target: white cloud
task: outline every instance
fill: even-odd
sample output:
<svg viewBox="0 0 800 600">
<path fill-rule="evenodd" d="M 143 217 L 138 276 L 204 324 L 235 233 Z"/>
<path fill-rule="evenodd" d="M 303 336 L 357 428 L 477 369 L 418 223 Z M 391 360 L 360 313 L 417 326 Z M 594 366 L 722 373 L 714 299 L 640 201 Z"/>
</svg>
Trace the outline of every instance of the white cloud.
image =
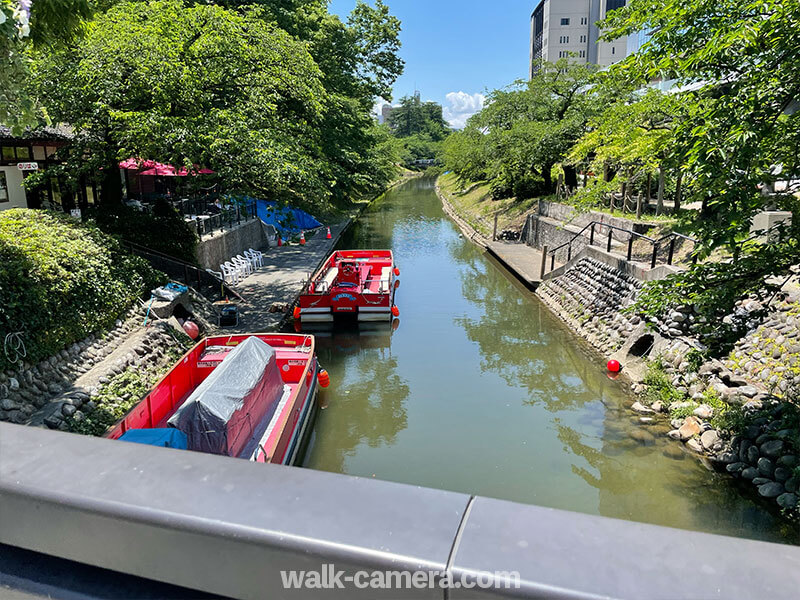
<svg viewBox="0 0 800 600">
<path fill-rule="evenodd" d="M 446 93 L 448 105 L 443 108 L 443 114 L 444 118 L 453 127 L 457 129 L 463 128 L 468 118 L 481 110 L 485 102 L 485 96 L 479 93 L 469 94 L 462 91 Z"/>
</svg>

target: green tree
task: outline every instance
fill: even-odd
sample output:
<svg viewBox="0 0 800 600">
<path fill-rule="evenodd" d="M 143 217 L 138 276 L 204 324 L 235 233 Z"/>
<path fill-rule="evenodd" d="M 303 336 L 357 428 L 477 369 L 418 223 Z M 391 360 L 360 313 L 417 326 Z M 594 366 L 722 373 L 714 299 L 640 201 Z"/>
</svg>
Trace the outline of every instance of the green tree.
<svg viewBox="0 0 800 600">
<path fill-rule="evenodd" d="M 398 57 L 400 21 L 390 13 L 388 7 L 379 0 L 372 6 L 359 1 L 345 23 L 327 11 L 327 0 L 227 0 L 219 3 L 240 10 L 249 10 L 249 5 L 258 5 L 263 11 L 263 18 L 306 43 L 310 54 L 322 72 L 321 82 L 327 92 L 321 102 L 321 114 L 313 144 L 327 168 L 331 194 L 335 200 L 341 201 L 349 197 L 375 193 L 394 177 L 394 170 L 390 175 L 385 168 L 385 158 L 375 151 L 385 147 L 383 133 L 375 128 L 371 111 L 376 97 L 391 99 L 392 85 L 403 70 L 403 61 Z"/>
<path fill-rule="evenodd" d="M 640 50 L 615 68 L 632 81 L 644 82 L 654 78 L 674 78 L 681 87 L 680 100 L 687 114 L 676 128 L 675 137 L 680 143 L 682 168 L 693 178 L 689 199 L 702 202 L 702 216 L 691 224 L 709 250 L 724 245 L 736 256 L 740 250 L 739 242 L 748 232 L 752 216 L 767 205 L 791 206 L 793 200 L 789 194 L 764 196 L 763 192 L 777 180 L 794 180 L 800 175 L 797 148 L 800 141 L 800 114 L 795 109 L 800 88 L 800 32 L 797 3 L 778 0 L 665 0 L 631 0 L 626 7 L 612 13 L 604 23 L 608 39 L 640 31 L 649 32 L 649 40 Z"/>
<path fill-rule="evenodd" d="M 650 89 L 644 92 L 636 90 L 619 101 L 611 103 L 606 110 L 591 119 L 587 131 L 570 151 L 568 158 L 574 163 L 587 165 L 604 183 L 613 181 L 615 185 L 589 185 L 579 190 L 578 199 L 586 199 L 590 205 L 602 202 L 604 194 L 609 187 L 618 189 L 624 184 L 624 190 L 629 193 L 635 180 L 645 184 L 646 192 L 649 198 L 651 180 L 658 179 L 658 209 L 662 212 L 667 169 L 674 174 L 673 180 L 678 178 L 678 159 L 673 129 L 680 120 L 680 100 L 678 96 L 665 94 L 655 89 Z"/>
<path fill-rule="evenodd" d="M 73 47 L 38 54 L 34 69 L 36 88 L 56 120 L 72 124 L 77 133 L 69 152 L 67 170 L 73 175 L 103 173 L 103 200 L 118 200 L 119 188 L 117 160 L 137 156 L 189 167 L 196 164 L 212 167 L 230 189 L 282 198 L 328 198 L 331 172 L 319 157 L 314 128 L 320 120 L 325 93 L 320 81 L 322 75 L 303 44 L 264 20 L 260 9 L 248 9 L 239 14 L 218 6 L 186 6 L 178 0 L 118 3 L 89 24 L 85 36 Z"/>
<path fill-rule="evenodd" d="M 469 120 L 463 133 L 455 134 L 459 139 L 482 139 L 480 147 L 484 155 L 482 162 L 473 158 L 462 164 L 447 164 L 448 168 L 463 169 L 464 164 L 486 164 L 485 171 L 496 197 L 530 197 L 538 193 L 551 194 L 556 188 L 551 174 L 553 167 L 562 161 L 572 146 L 583 133 L 589 118 L 596 113 L 601 102 L 597 93 L 588 87 L 595 81 L 596 66 L 590 65 L 578 65 L 562 59 L 553 64 L 545 63 L 529 82 L 519 81 L 504 89 L 491 92 L 487 99 L 487 105 Z M 451 159 L 466 154 L 453 152 L 461 141 L 449 144 Z"/>
<path fill-rule="evenodd" d="M 46 114 L 36 97 L 28 92 L 27 87 L 29 76 L 30 56 L 32 48 L 51 48 L 72 40 L 79 33 L 84 21 L 91 14 L 88 0 L 50 0 L 33 3 L 29 0 L 0 0 L 0 57 L 4 65 L 0 72 L 0 123 L 10 126 L 17 135 L 27 127 L 35 126 Z"/>
</svg>

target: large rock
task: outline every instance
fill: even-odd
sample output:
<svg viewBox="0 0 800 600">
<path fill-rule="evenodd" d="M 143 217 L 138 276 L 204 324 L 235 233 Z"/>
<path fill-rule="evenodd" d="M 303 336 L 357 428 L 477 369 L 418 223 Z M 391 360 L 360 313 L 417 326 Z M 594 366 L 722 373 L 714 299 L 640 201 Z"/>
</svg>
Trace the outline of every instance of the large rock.
<svg viewBox="0 0 800 600">
<path fill-rule="evenodd" d="M 753 445 L 748 448 L 747 455 L 747 461 L 754 466 L 757 462 L 760 455 L 759 450 L 757 446 Z"/>
<path fill-rule="evenodd" d="M 760 453 L 765 456 L 769 458 L 776 458 L 781 455 L 781 453 L 784 447 L 784 442 L 781 440 L 770 440 L 763 443 L 760 447 Z"/>
<path fill-rule="evenodd" d="M 776 465 L 785 467 L 792 468 L 798 464 L 798 460 L 797 456 L 793 455 L 787 455 L 780 456 L 776 461 Z"/>
<path fill-rule="evenodd" d="M 784 493 L 784 487 L 782 484 L 775 482 L 770 482 L 759 486 L 758 491 L 759 495 L 768 498 L 775 498 L 779 496 Z"/>
<path fill-rule="evenodd" d="M 691 416 L 684 421 L 683 425 L 678 429 L 682 440 L 687 440 L 702 432 L 702 425 L 700 421 L 697 417 Z"/>
<path fill-rule="evenodd" d="M 786 482 L 792 476 L 792 472 L 789 468 L 785 467 L 775 467 L 773 474 L 774 479 L 779 482 Z"/>
<path fill-rule="evenodd" d="M 697 453 L 703 453 L 703 447 L 700 441 L 695 438 L 690 438 L 685 443 L 686 447 L 693 451 Z"/>
<path fill-rule="evenodd" d="M 758 476 L 758 470 L 754 467 L 747 467 L 741 471 L 741 476 L 746 479 L 751 480 Z"/>
<path fill-rule="evenodd" d="M 637 401 L 632 404 L 631 409 L 637 412 L 647 414 L 655 412 L 650 408 L 643 405 L 639 402 Z"/>
<path fill-rule="evenodd" d="M 777 497 L 777 503 L 783 508 L 788 509 L 792 509 L 797 508 L 798 504 L 798 497 L 795 493 L 786 493 L 782 494 Z"/>
<path fill-rule="evenodd" d="M 722 445 L 722 441 L 717 431 L 712 429 L 702 433 L 700 439 L 702 445 L 706 450 L 713 451 L 720 449 Z"/>
<path fill-rule="evenodd" d="M 741 473 L 741 471 L 747 467 L 746 463 L 740 462 L 734 462 L 726 465 L 726 471 L 732 474 L 737 474 Z"/>
<path fill-rule="evenodd" d="M 774 466 L 773 462 L 769 459 L 765 457 L 760 457 L 757 462 L 757 468 L 760 474 L 765 477 L 772 477 L 774 473 Z"/>
<path fill-rule="evenodd" d="M 713 415 L 714 411 L 712 407 L 706 404 L 702 404 L 693 410 L 693 414 L 701 419 L 706 420 L 710 419 Z"/>
</svg>

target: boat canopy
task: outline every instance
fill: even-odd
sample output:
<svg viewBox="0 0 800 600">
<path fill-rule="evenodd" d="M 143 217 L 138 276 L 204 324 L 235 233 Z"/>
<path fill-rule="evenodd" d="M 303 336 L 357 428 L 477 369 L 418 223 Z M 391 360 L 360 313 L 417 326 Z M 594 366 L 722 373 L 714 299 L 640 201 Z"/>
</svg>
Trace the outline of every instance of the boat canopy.
<svg viewBox="0 0 800 600">
<path fill-rule="evenodd" d="M 188 449 L 237 457 L 252 436 L 255 428 L 274 412 L 283 390 L 283 381 L 278 368 L 274 349 L 253 335 L 235 347 L 190 396 L 168 421 L 168 425 L 182 431 L 188 437 Z"/>
<path fill-rule="evenodd" d="M 188 443 L 187 436 L 182 432 L 173 428 L 149 428 L 147 429 L 131 429 L 124 434 L 118 439 L 125 441 L 143 444 L 173 448 L 178 449 L 187 449 Z"/>
</svg>

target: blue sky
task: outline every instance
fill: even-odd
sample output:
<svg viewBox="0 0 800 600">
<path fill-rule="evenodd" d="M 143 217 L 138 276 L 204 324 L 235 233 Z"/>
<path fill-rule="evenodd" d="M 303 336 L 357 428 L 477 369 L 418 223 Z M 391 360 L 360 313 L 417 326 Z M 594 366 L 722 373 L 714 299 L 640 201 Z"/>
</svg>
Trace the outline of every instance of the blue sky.
<svg viewBox="0 0 800 600">
<path fill-rule="evenodd" d="M 443 104 L 446 118 L 455 126 L 460 127 L 469 115 L 479 109 L 486 91 L 502 87 L 520 78 L 527 78 L 528 70 L 530 16 L 536 0 L 384 0 L 391 12 L 402 20 L 401 40 L 403 45 L 400 53 L 405 62 L 405 74 L 395 83 L 394 100 L 413 93 L 415 88 L 421 91 L 422 100 L 432 100 Z M 332 0 L 329 10 L 344 20 L 355 5 L 357 0 Z"/>
</svg>

